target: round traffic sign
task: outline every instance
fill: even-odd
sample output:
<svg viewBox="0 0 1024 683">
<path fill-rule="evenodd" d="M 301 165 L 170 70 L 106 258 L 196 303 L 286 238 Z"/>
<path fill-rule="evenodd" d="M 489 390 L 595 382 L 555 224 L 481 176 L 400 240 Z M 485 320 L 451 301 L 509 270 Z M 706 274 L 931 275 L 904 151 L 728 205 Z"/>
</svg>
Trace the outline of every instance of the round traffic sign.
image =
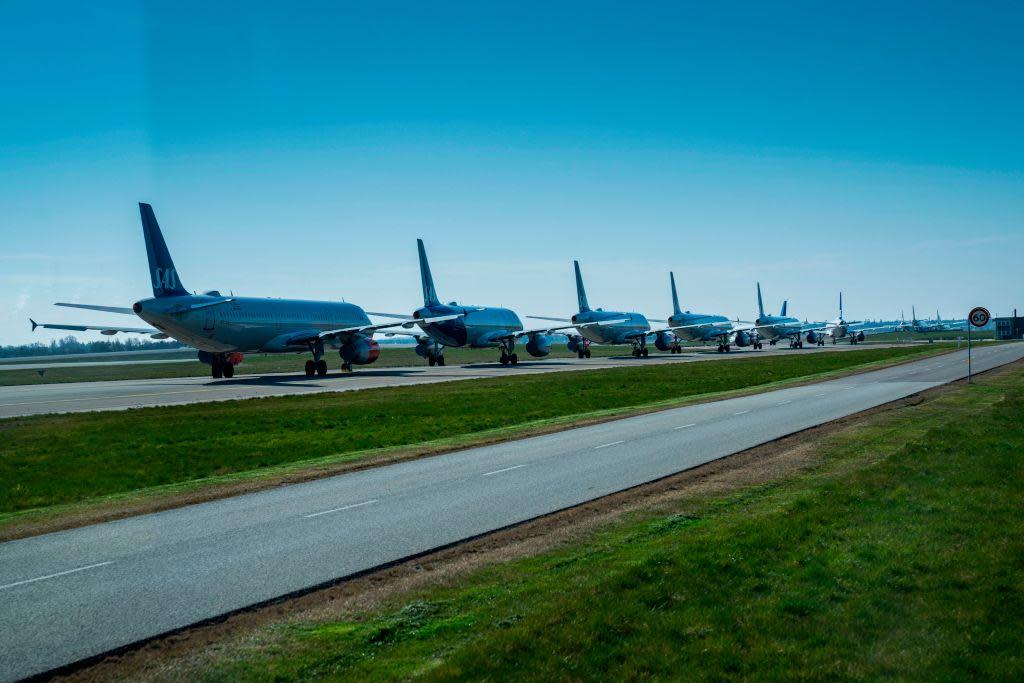
<svg viewBox="0 0 1024 683">
<path fill-rule="evenodd" d="M 990 320 L 991 316 L 988 310 L 983 307 L 976 307 L 970 311 L 968 318 L 970 324 L 976 327 L 984 327 Z"/>
</svg>

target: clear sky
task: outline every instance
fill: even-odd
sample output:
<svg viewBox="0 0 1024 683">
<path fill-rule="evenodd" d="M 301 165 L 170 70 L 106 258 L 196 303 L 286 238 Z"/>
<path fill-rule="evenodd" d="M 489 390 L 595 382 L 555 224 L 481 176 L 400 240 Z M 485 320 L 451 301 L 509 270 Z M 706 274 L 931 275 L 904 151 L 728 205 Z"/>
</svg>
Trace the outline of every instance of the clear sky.
<svg viewBox="0 0 1024 683">
<path fill-rule="evenodd" d="M 901 309 L 953 317 L 980 303 L 1000 314 L 1024 305 L 1024 5 L 1018 2 L 755 3 L 589 2 L 173 3 L 3 3 L 0 13 L 0 344 L 50 339 L 42 330 L 30 335 L 27 319 L 128 324 L 127 317 L 54 309 L 54 300 L 126 305 L 151 293 L 136 202 L 153 203 L 185 287 L 253 295 L 345 299 L 372 310 L 411 311 L 420 301 L 414 239 L 425 238 L 440 297 L 465 303 L 511 306 L 522 314 L 565 315 L 575 309 L 571 259 L 581 259 L 591 304 L 665 317 L 669 311 L 668 270 L 676 271 L 683 307 L 750 319 L 755 309 L 754 281 L 760 280 L 772 309 L 787 297 L 793 314 L 818 320 L 834 317 L 838 290 L 844 291 L 847 318 L 898 317 Z"/>
</svg>

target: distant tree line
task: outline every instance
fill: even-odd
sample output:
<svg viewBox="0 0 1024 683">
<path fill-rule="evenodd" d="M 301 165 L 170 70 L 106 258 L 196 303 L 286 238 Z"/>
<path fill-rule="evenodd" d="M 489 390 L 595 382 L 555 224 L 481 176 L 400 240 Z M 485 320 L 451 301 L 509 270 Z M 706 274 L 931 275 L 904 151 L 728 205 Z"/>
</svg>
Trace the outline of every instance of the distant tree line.
<svg viewBox="0 0 1024 683">
<path fill-rule="evenodd" d="M 183 347 L 179 342 L 171 341 L 142 340 L 133 338 L 81 342 L 75 337 L 70 335 L 58 340 L 53 340 L 48 344 L 40 343 L 0 346 L 0 358 L 8 358 L 32 356 L 50 356 L 55 355 L 154 350 L 170 350 Z"/>
</svg>

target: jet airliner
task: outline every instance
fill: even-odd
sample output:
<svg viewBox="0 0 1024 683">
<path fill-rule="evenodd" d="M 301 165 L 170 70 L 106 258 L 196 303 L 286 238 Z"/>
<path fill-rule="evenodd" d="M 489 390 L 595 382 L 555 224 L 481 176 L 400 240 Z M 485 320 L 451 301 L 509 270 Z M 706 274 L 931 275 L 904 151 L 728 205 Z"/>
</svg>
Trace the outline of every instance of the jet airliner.
<svg viewBox="0 0 1024 683">
<path fill-rule="evenodd" d="M 325 347 L 339 350 L 342 371 L 351 371 L 352 366 L 373 363 L 379 356 L 379 346 L 372 336 L 378 330 L 413 326 L 408 322 L 372 324 L 363 309 L 353 304 L 341 302 L 223 296 L 218 290 L 192 295 L 184 287 L 173 262 L 151 206 L 141 202 L 139 206 L 152 284 L 153 297 L 139 300 L 130 308 L 66 303 L 56 305 L 138 316 L 154 328 L 70 325 L 32 322 L 33 330 L 39 327 L 82 331 L 97 330 L 104 334 L 131 333 L 147 334 L 158 339 L 171 338 L 197 349 L 199 360 L 210 365 L 213 378 L 232 377 L 245 352 L 274 353 L 311 352 L 312 358 L 305 363 L 306 376 L 327 375 L 328 367 L 324 359 Z M 424 322 L 441 322 L 460 317 L 459 313 L 450 313 Z"/>
</svg>

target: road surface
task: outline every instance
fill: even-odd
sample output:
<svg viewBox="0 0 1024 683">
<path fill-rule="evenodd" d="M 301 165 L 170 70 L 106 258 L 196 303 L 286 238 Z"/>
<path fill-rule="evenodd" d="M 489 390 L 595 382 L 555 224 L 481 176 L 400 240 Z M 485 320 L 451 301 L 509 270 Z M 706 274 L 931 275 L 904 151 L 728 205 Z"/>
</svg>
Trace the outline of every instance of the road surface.
<svg viewBox="0 0 1024 683">
<path fill-rule="evenodd" d="M 0 544 L 0 681 L 39 673 L 235 610 L 648 482 L 837 418 L 856 413 L 959 378 L 967 373 L 964 351 L 850 377 L 649 414 L 561 432 L 382 467 L 183 508 Z M 1024 343 L 979 348 L 973 365 L 978 371 L 1024 358 Z"/>
<path fill-rule="evenodd" d="M 741 351 L 725 354 L 690 352 L 679 355 L 657 355 L 641 360 L 625 357 L 604 357 L 581 360 L 563 358 L 524 362 L 514 366 L 504 367 L 497 363 L 485 363 L 432 367 L 425 365 L 402 367 L 359 367 L 351 374 L 334 373 L 325 377 L 308 378 L 303 374 L 236 375 L 233 379 L 214 380 L 208 377 L 192 377 L 7 386 L 0 386 L 0 418 L 17 417 L 37 414 L 118 410 L 143 407 L 366 389 L 549 372 L 612 368 L 641 364 L 721 360 L 749 357 L 754 353 L 793 354 L 845 352 L 863 347 L 847 345 L 830 346 L 798 351 L 778 347 L 761 352 Z"/>
</svg>

